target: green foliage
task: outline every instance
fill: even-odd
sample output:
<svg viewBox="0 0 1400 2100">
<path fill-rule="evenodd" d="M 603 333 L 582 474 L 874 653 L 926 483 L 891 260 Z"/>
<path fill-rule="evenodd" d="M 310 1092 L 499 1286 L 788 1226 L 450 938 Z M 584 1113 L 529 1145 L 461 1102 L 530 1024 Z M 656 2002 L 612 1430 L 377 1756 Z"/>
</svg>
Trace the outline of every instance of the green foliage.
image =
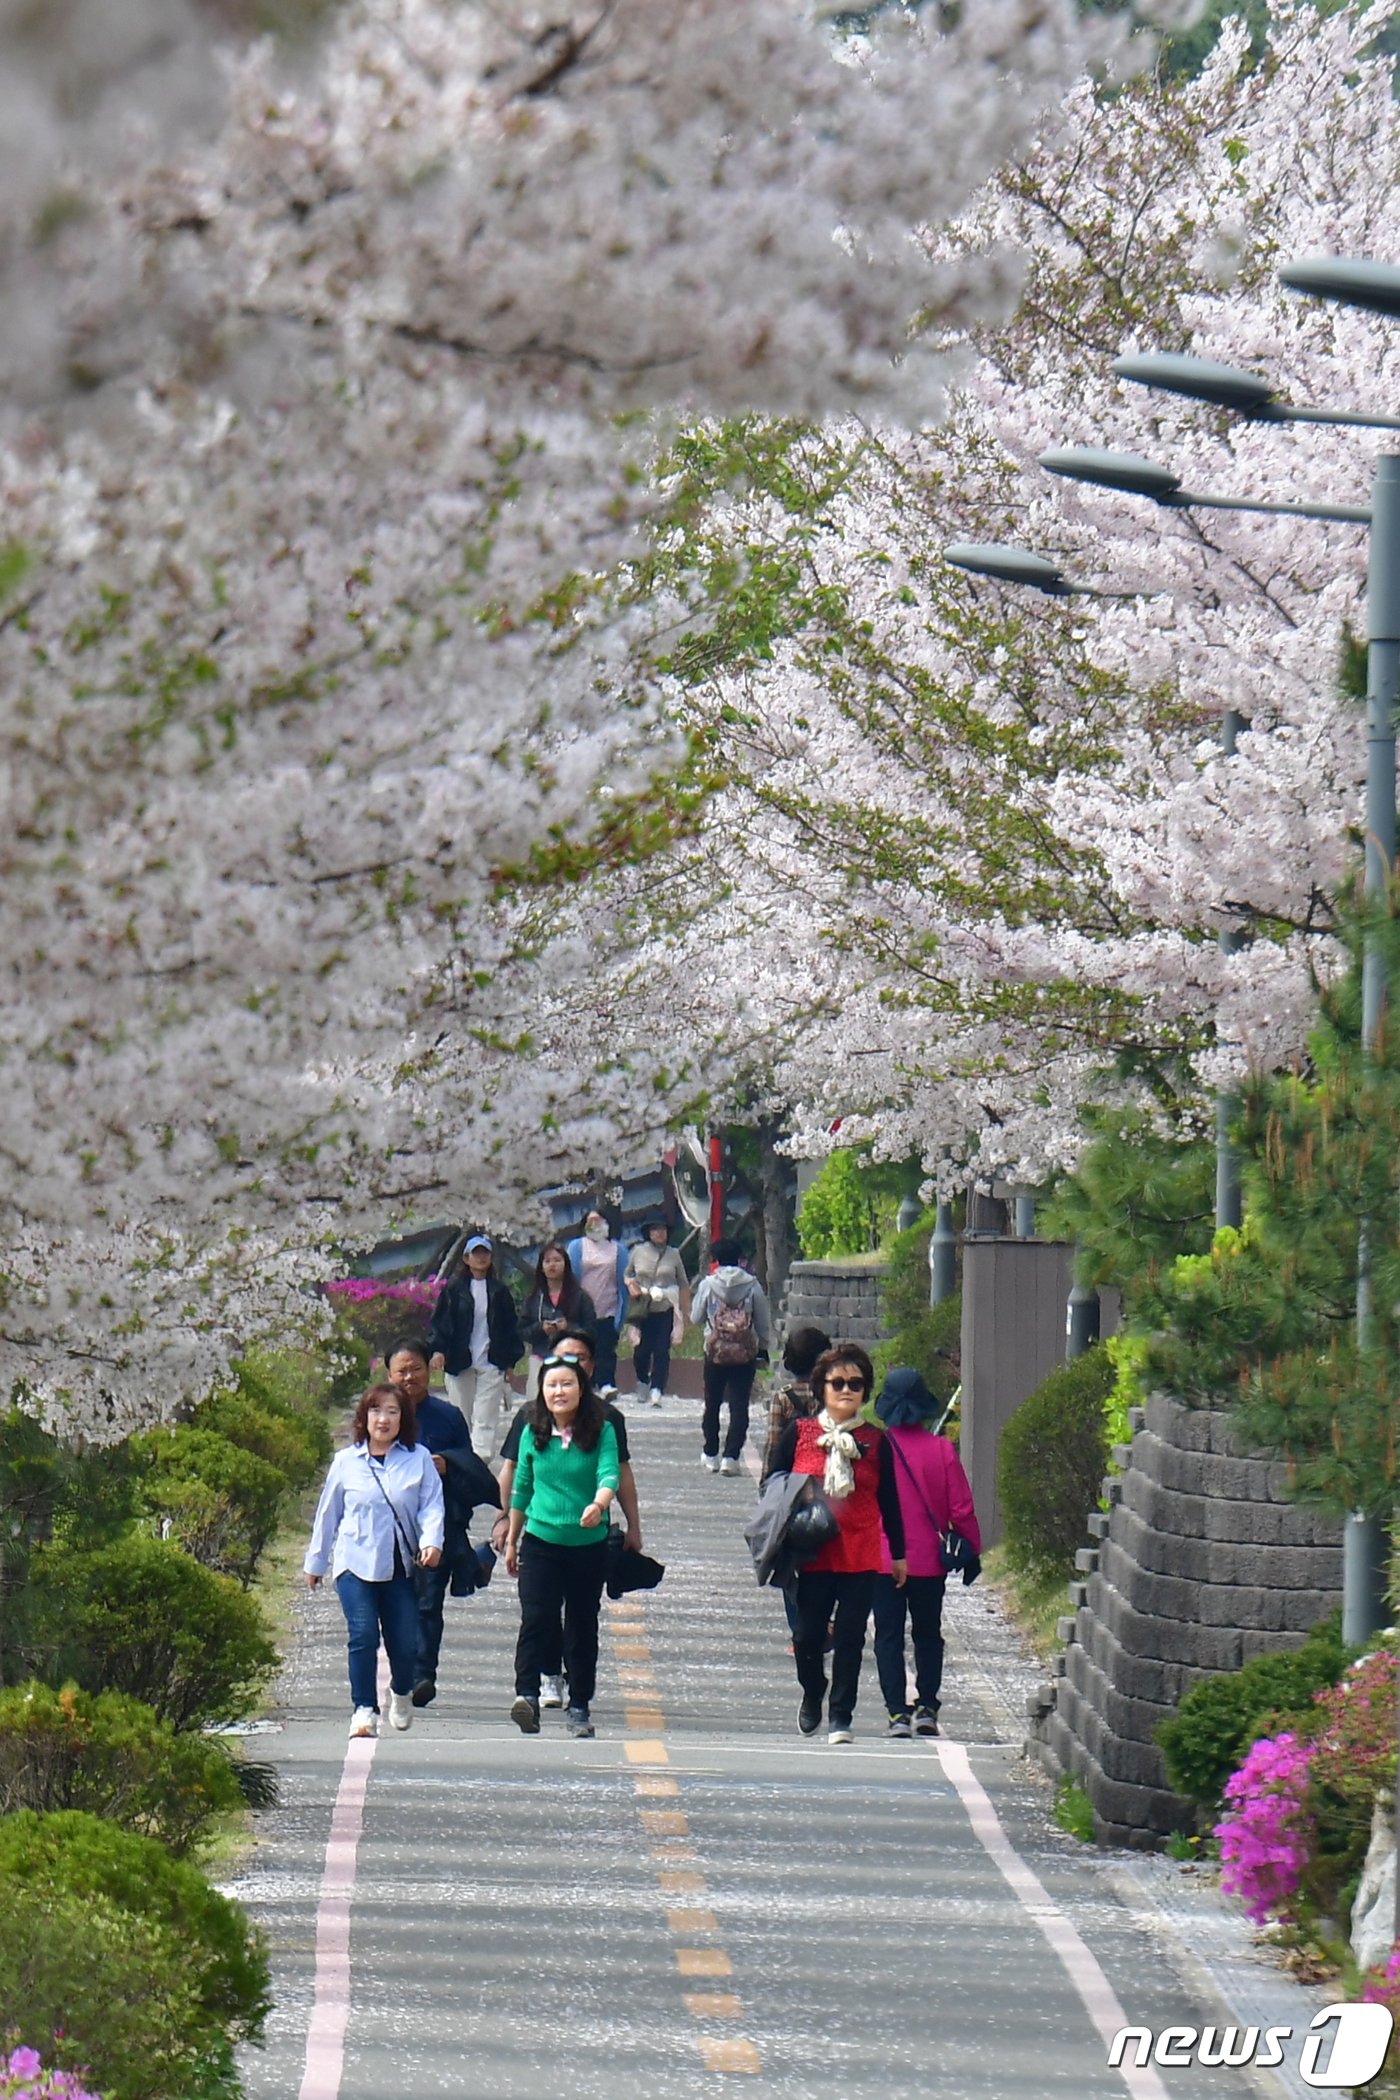
<svg viewBox="0 0 1400 2100">
<path fill-rule="evenodd" d="M 56 1685 L 71 1678 L 88 1691 L 114 1690 L 144 1701 L 177 1729 L 195 1728 L 205 1721 L 232 1720 L 249 1711 L 278 1663 L 257 1603 L 233 1581 L 202 1566 L 172 1542 L 132 1534 L 94 1552 L 53 1546 L 38 1555 L 33 1577 L 37 1625 L 33 1673 Z"/>
<path fill-rule="evenodd" d="M 1082 1843 L 1089 1844 L 1094 1842 L 1094 1818 L 1091 1800 L 1080 1779 L 1066 1774 L 1059 1782 L 1052 1811 L 1053 1820 L 1059 1828 Z"/>
<path fill-rule="evenodd" d="M 1117 1286 L 1132 1301 L 1141 1282 L 1182 1255 L 1208 1252 L 1214 1224 L 1215 1156 L 1213 1144 L 1188 1134 L 1176 1134 L 1137 1110 L 1094 1111 L 1095 1137 L 1076 1170 L 1037 1209 L 1037 1228 L 1047 1238 L 1073 1240 L 1077 1249 L 1077 1273 L 1081 1283 Z"/>
<path fill-rule="evenodd" d="M 1066 1567 L 1086 1537 L 1087 1516 L 1095 1509 L 1108 1459 L 1107 1402 L 1115 1381 L 1115 1368 L 1107 1351 L 1096 1345 L 1074 1363 L 1058 1367 L 1014 1413 L 1002 1433 L 998 1457 L 998 1492 L 1005 1522 L 1008 1565 L 1037 1575 Z"/>
<path fill-rule="evenodd" d="M 1313 1693 L 1338 1682 L 1352 1653 L 1342 1642 L 1339 1617 L 1334 1615 L 1316 1625 L 1299 1648 L 1256 1657 L 1237 1671 L 1207 1678 L 1184 1695 L 1175 1714 L 1157 1726 L 1156 1738 L 1163 1751 L 1169 1780 L 1174 1789 L 1210 1812 L 1220 1804 L 1226 1779 L 1239 1767 L 1253 1741 L 1288 1725 L 1298 1716 L 1311 1717 Z"/>
<path fill-rule="evenodd" d="M 27 1808 L 42 1813 L 68 1809 L 88 1811 L 120 1827 L 159 1839 L 172 1854 L 182 1855 L 202 1836 L 215 1816 L 240 1807 L 243 1798 L 235 1768 L 222 1745 L 197 1735 L 177 1733 L 145 1704 L 111 1691 L 93 1695 L 69 1686 L 60 1691 L 33 1681 L 0 1694 L 0 1815 Z"/>
<path fill-rule="evenodd" d="M 276 1467 L 211 1430 L 182 1426 L 153 1430 L 132 1441 L 137 1457 L 145 1466 L 139 1491 L 142 1511 L 156 1522 L 161 1536 L 171 1538 L 202 1565 L 237 1580 L 244 1588 L 250 1583 L 266 1545 L 275 1532 L 289 1481 Z"/>
<path fill-rule="evenodd" d="M 27 1584 L 34 1548 L 50 1534 L 70 1535 L 80 1526 L 93 1541 L 113 1537 L 130 1518 L 133 1506 L 133 1471 L 124 1449 L 79 1453 L 50 1434 L 26 1412 L 13 1408 L 0 1413 L 0 1683 L 9 1680 L 20 1666 L 30 1620 Z"/>
<path fill-rule="evenodd" d="M 872 1163 L 853 1148 L 833 1150 L 800 1202 L 796 1223 L 799 1242 L 805 1259 L 825 1259 L 877 1251 L 892 1231 L 900 1202 L 905 1193 L 916 1193 L 922 1170 L 914 1163 Z"/>
<path fill-rule="evenodd" d="M 237 1906 L 217 1893 L 190 1864 L 172 1859 L 160 1844 L 83 1813 L 38 1814 L 25 1809 L 0 1820 L 0 2025 L 46 2057 L 71 2067 L 90 2065 L 94 2085 L 110 2100 L 211 2100 L 238 2092 L 231 2051 L 235 2042 L 260 2038 L 268 2007 L 268 1963 L 262 1940 Z"/>
<path fill-rule="evenodd" d="M 1115 1380 L 1106 1404 L 1106 1426 L 1110 1453 L 1115 1446 L 1131 1441 L 1128 1413 L 1130 1408 L 1141 1406 L 1145 1397 L 1141 1383 L 1141 1374 L 1147 1359 L 1148 1347 L 1147 1338 L 1122 1333 L 1108 1339 L 1103 1345 L 1114 1367 Z"/>
<path fill-rule="evenodd" d="M 913 1226 L 889 1239 L 886 1249 L 887 1268 L 881 1291 L 882 1317 L 890 1336 L 873 1352 L 878 1376 L 895 1365 L 911 1366 L 920 1372 L 932 1393 L 942 1402 L 950 1400 L 960 1377 L 961 1299 L 957 1294 L 937 1307 L 929 1306 L 928 1248 L 934 1218 L 930 1211 Z"/>
<path fill-rule="evenodd" d="M 331 1454 L 332 1440 L 326 1411 L 368 1383 L 368 1360 L 358 1355 L 345 1362 L 338 1344 L 319 1350 L 250 1350 L 240 1363 L 233 1386 L 208 1398 L 194 1413 L 191 1426 L 210 1429 L 277 1467 L 297 1490 L 306 1487 Z"/>
</svg>

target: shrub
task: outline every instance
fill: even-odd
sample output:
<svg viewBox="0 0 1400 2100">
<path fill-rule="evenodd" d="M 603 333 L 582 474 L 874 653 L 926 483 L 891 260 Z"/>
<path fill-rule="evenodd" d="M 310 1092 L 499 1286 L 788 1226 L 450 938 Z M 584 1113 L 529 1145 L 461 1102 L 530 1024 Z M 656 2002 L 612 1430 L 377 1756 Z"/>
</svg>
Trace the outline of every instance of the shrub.
<svg viewBox="0 0 1400 2100">
<path fill-rule="evenodd" d="M 1228 1778 L 1243 1762 L 1252 1741 L 1311 1714 L 1315 1692 L 1338 1683 L 1350 1654 L 1341 1639 L 1339 1618 L 1335 1615 L 1314 1627 L 1300 1648 L 1256 1657 L 1239 1670 L 1206 1679 L 1187 1692 L 1173 1715 L 1157 1727 L 1156 1738 L 1163 1751 L 1170 1785 L 1208 1811 L 1217 1808 L 1223 1798 Z"/>
<path fill-rule="evenodd" d="M 231 2049 L 236 2041 L 259 2039 L 268 2009 L 268 1964 L 260 1937 L 238 1907 L 220 1895 L 187 1863 L 171 1859 L 160 1844 L 81 1813 L 36 1814 L 24 1810 L 0 1821 L 0 2026 L 71 2069 L 86 2065 L 107 2100 L 196 2100 L 237 2092 Z"/>
<path fill-rule="evenodd" d="M 1241 1768 L 1226 1782 L 1227 1813 L 1215 1829 L 1221 1848 L 1223 1890 L 1240 1896 L 1250 1917 L 1259 1924 L 1271 1915 L 1289 1915 L 1309 1856 L 1315 1830 L 1307 1799 L 1314 1747 L 1286 1731 L 1275 1738 L 1263 1738 L 1252 1745 Z"/>
<path fill-rule="evenodd" d="M 250 1350 L 240 1362 L 232 1387 L 214 1394 L 195 1411 L 191 1426 L 210 1428 L 279 1468 L 297 1489 L 307 1486 L 333 1449 L 326 1411 L 351 1392 L 358 1393 L 368 1381 L 367 1354 L 357 1342 L 352 1349 L 338 1343 L 315 1349 Z M 352 1383 L 341 1389 L 347 1371 Z"/>
<path fill-rule="evenodd" d="M 197 1841 L 217 1814 L 239 1807 L 243 1798 L 235 1768 L 221 1746 L 196 1736 L 178 1734 L 145 1704 L 113 1692 L 90 1695 L 69 1686 L 58 1692 L 38 1682 L 0 1693 L 0 1812 L 86 1810 L 124 1828 L 157 1838 L 179 1856 Z"/>
<path fill-rule="evenodd" d="M 1074 1363 L 1057 1368 L 1016 1411 L 1002 1432 L 998 1461 L 998 1492 L 1005 1522 L 1008 1562 L 1019 1571 L 1046 1575 L 1071 1563 L 1075 1549 L 1085 1541 L 1088 1515 L 1096 1508 L 1109 1454 L 1106 1403 L 1115 1380 L 1115 1367 L 1104 1348 L 1093 1347 Z"/>
<path fill-rule="evenodd" d="M 907 1365 L 919 1370 L 931 1392 L 943 1403 L 950 1399 L 959 1381 L 961 1302 L 957 1295 L 932 1308 L 929 1303 L 928 1249 L 932 1228 L 932 1214 L 927 1214 L 914 1226 L 894 1235 L 887 1245 L 887 1268 L 881 1291 L 882 1317 L 891 1337 L 874 1352 L 879 1374 L 893 1365 Z"/>
<path fill-rule="evenodd" d="M 133 1534 L 93 1553 L 48 1547 L 38 1557 L 33 1580 L 39 1599 L 43 1666 L 33 1673 L 59 1685 L 70 1678 L 89 1691 L 113 1690 L 143 1701 L 178 1730 L 237 1718 L 250 1709 L 279 1661 L 255 1601 L 230 1579 L 203 1567 L 173 1543 Z"/>
<path fill-rule="evenodd" d="M 161 1535 L 171 1537 L 201 1564 L 248 1586 L 275 1528 L 290 1484 L 286 1475 L 263 1459 L 208 1428 L 178 1427 L 153 1430 L 132 1440 L 137 1457 L 145 1465 L 139 1493 L 144 1512 L 161 1525 Z"/>
<path fill-rule="evenodd" d="M 436 1281 L 387 1283 L 371 1279 L 349 1278 L 326 1283 L 323 1288 L 344 1327 L 379 1359 L 395 1339 L 411 1334 L 425 1339 L 431 1315 L 443 1285 Z"/>
<path fill-rule="evenodd" d="M 73 2074 L 59 2070 L 45 2070 L 37 2051 L 21 2046 L 10 2053 L 7 2062 L 0 2058 L 0 2100 L 96 2100 L 96 2096 L 89 2094 Z"/>
<path fill-rule="evenodd" d="M 1064 1775 L 1058 1784 L 1051 1817 L 1058 1828 L 1085 1844 L 1094 1843 L 1094 1813 L 1090 1796 L 1077 1776 Z"/>
</svg>

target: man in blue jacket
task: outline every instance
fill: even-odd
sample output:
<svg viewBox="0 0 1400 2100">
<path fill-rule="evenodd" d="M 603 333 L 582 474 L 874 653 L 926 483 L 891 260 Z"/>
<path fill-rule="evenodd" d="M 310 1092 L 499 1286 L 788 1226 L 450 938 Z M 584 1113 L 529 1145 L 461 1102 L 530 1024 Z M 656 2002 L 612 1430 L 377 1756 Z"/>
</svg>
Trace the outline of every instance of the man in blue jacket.
<svg viewBox="0 0 1400 2100">
<path fill-rule="evenodd" d="M 481 1584 L 478 1569 L 483 1565 L 467 1534 L 471 1515 L 480 1505 L 499 1509 L 499 1493 L 495 1479 L 473 1451 L 466 1423 L 458 1408 L 429 1392 L 429 1357 L 425 1346 L 409 1336 L 394 1343 L 386 1360 L 390 1381 L 403 1388 L 415 1404 L 418 1439 L 428 1449 L 444 1487 L 445 1533 L 442 1557 L 435 1567 L 414 1570 L 419 1609 L 419 1636 L 412 1697 L 414 1706 L 423 1707 L 435 1697 L 437 1672 L 444 1627 L 444 1601 L 450 1585 L 453 1595 L 469 1594 Z M 486 1569 L 495 1559 L 487 1547 Z"/>
<path fill-rule="evenodd" d="M 489 1461 L 496 1453 L 504 1413 L 507 1375 L 523 1354 L 514 1302 L 507 1286 L 495 1275 L 492 1242 L 482 1233 L 466 1240 L 464 1269 L 444 1287 L 435 1304 L 426 1341 L 445 1371 L 448 1396 L 470 1426 L 472 1446 L 480 1460 Z"/>
</svg>

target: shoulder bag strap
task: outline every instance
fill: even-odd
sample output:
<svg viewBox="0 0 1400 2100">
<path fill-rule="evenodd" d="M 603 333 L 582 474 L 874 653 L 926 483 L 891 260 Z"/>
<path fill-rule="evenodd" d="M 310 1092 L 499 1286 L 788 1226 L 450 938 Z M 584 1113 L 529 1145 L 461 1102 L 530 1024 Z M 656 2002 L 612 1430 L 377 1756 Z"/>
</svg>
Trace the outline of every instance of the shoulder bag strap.
<svg viewBox="0 0 1400 2100">
<path fill-rule="evenodd" d="M 931 1510 L 920 1485 L 907 1459 L 893 1438 L 887 1435 L 887 1439 L 893 1452 L 903 1469 L 929 1521 L 936 1533 L 941 1539 L 944 1533 L 952 1529 L 951 1524 L 940 1525 Z"/>
<path fill-rule="evenodd" d="M 396 1505 L 388 1492 L 381 1474 L 375 1467 L 367 1449 L 366 1460 L 371 1476 L 390 1509 L 397 1536 L 406 1553 L 407 1572 L 411 1574 L 417 1557 L 417 1550 L 411 1544 Z"/>
</svg>

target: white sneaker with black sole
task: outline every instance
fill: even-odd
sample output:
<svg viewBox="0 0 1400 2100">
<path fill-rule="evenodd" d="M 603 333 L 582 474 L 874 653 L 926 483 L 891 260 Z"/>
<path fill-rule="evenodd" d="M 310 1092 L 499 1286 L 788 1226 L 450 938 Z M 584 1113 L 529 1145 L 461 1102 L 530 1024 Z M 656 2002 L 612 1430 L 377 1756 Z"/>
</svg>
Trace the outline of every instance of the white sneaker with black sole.
<svg viewBox="0 0 1400 2100">
<path fill-rule="evenodd" d="M 378 1737 L 378 1716 L 372 1707 L 359 1707 L 354 1710 L 349 1730 L 350 1738 Z"/>
<path fill-rule="evenodd" d="M 558 1709 L 563 1707 L 564 1703 L 562 1680 L 561 1676 L 541 1675 L 540 1708 Z"/>
</svg>

